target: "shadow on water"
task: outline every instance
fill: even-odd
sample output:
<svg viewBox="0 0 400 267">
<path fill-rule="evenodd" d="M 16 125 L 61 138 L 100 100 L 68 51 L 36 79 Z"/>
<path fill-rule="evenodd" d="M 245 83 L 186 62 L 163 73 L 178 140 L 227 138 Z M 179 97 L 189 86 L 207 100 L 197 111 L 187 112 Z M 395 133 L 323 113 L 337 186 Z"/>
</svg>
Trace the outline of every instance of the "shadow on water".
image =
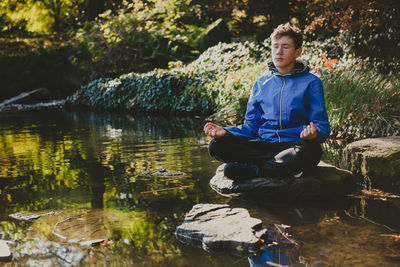
<svg viewBox="0 0 400 267">
<path fill-rule="evenodd" d="M 210 189 L 208 183 L 219 163 L 210 159 L 207 152 L 208 139 L 202 134 L 203 122 L 195 119 L 163 116 L 147 116 L 123 113 L 119 114 L 105 113 L 52 111 L 0 112 L 0 239 L 12 240 L 13 260 L 9 264 L 36 266 L 50 265 L 61 266 L 89 265 L 132 266 L 273 266 L 277 264 L 296 266 L 325 266 L 334 265 L 341 266 L 358 265 L 369 266 L 399 264 L 399 219 L 400 202 L 395 198 L 380 199 L 371 197 L 357 196 L 331 202 L 303 202 L 278 199 L 271 202 L 258 202 L 237 198 L 223 198 Z M 275 225 L 289 225 L 288 232 L 299 243 L 298 247 L 279 248 L 273 247 L 266 249 L 263 254 L 249 259 L 232 257 L 228 254 L 208 254 L 200 249 L 179 243 L 174 236 L 175 228 L 182 223 L 185 214 L 196 203 L 227 203 L 234 207 L 247 208 L 252 216 L 262 220 L 272 239 L 282 239 Z M 7 215 L 18 212 L 31 212 L 42 214 L 51 211 L 57 212 L 32 221 L 19 221 L 12 219 Z M 166 177 L 142 175 L 144 171 L 161 169 L 183 171 L 187 175 Z M 100 245 L 93 247 L 84 245 L 79 242 L 101 239 Z"/>
</svg>

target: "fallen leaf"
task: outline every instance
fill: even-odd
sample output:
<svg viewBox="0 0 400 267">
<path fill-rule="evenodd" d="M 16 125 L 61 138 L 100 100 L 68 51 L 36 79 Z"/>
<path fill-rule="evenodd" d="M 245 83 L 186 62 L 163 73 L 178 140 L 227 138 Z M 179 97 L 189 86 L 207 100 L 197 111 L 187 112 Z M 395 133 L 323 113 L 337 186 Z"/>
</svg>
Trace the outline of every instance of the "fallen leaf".
<svg viewBox="0 0 400 267">
<path fill-rule="evenodd" d="M 395 243 L 396 242 L 400 240 L 400 233 L 399 235 L 391 234 L 381 234 L 381 236 L 386 236 L 394 239 Z"/>
</svg>

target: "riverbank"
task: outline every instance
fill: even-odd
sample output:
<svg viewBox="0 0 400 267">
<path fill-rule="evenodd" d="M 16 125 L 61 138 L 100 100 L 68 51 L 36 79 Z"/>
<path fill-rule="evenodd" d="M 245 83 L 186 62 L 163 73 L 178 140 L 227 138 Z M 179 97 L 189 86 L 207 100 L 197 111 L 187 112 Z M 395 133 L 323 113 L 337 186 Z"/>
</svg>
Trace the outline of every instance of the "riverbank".
<svg viewBox="0 0 400 267">
<path fill-rule="evenodd" d="M 270 54 L 269 43 L 246 42 L 244 43 L 219 44 L 206 50 L 199 58 L 186 66 L 179 62 L 170 65 L 169 69 L 157 69 L 144 74 L 130 73 L 115 79 L 96 79 L 83 87 L 65 101 L 68 106 L 85 106 L 94 109 L 116 109 L 152 112 L 167 112 L 206 115 L 212 120 L 227 125 L 243 122 L 247 102 L 253 83 L 268 71 L 267 64 Z M 338 44 L 332 48 L 332 44 L 315 43 L 305 45 L 302 58 L 309 61 L 312 72 L 318 75 L 324 83 L 327 109 L 332 128 L 332 138 L 355 140 L 370 137 L 400 135 L 400 118 L 398 107 L 400 103 L 400 75 L 391 73 L 384 75 L 371 68 L 366 68 L 361 61 L 343 51 Z"/>
</svg>

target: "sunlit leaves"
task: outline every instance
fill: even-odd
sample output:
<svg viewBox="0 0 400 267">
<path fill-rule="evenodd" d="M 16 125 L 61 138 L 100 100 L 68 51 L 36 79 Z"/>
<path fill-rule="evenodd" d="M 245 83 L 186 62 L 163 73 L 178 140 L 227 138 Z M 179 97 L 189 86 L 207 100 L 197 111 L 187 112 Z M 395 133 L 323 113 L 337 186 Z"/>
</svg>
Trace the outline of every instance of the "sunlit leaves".
<svg viewBox="0 0 400 267">
<path fill-rule="evenodd" d="M 5 13 L 11 22 L 5 27 L 7 28 L 0 29 L 0 31 L 24 31 L 40 33 L 46 33 L 54 30 L 57 31 L 64 31 L 68 28 L 73 28 L 76 23 L 81 20 L 84 14 L 82 8 L 82 4 L 86 1 L 82 0 L 39 0 L 17 1 L 5 0 L 0 5 L 0 16 Z"/>
</svg>

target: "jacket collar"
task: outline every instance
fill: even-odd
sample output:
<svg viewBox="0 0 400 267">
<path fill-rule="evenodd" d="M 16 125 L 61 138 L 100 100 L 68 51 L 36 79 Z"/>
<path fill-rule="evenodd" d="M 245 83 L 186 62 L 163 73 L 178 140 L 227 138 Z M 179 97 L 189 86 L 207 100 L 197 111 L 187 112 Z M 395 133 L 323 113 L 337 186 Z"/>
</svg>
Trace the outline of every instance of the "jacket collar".
<svg viewBox="0 0 400 267">
<path fill-rule="evenodd" d="M 295 63 L 294 68 L 289 72 L 283 75 L 280 73 L 273 63 L 274 62 L 269 62 L 268 65 L 269 70 L 271 71 L 273 75 L 284 76 L 297 76 L 305 74 L 309 72 L 309 69 L 308 62 L 304 60 L 296 60 Z"/>
</svg>

